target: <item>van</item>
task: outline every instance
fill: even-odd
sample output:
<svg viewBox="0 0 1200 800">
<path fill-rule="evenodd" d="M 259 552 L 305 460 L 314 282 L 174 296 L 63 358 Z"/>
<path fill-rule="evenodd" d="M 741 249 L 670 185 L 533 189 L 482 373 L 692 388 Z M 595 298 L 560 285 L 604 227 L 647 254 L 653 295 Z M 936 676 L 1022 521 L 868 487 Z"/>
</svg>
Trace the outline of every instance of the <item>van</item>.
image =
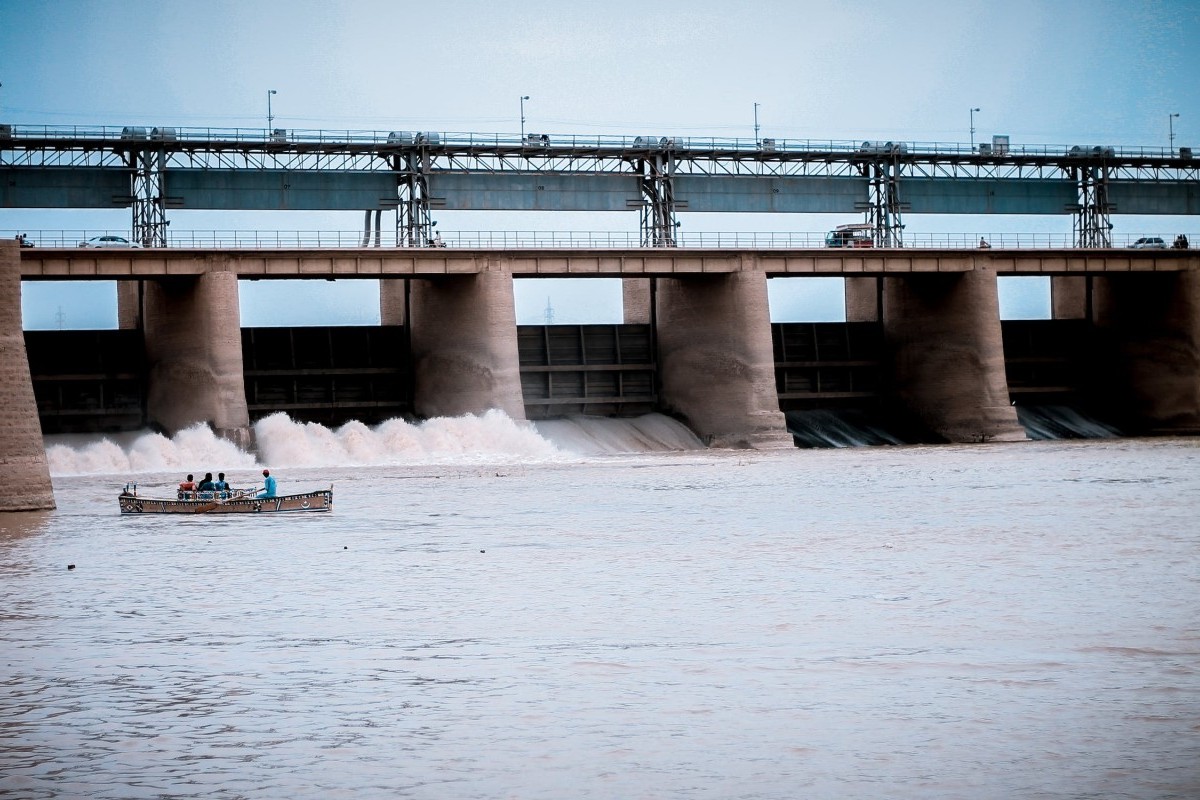
<svg viewBox="0 0 1200 800">
<path fill-rule="evenodd" d="M 826 247 L 846 248 L 871 248 L 875 246 L 874 237 L 874 226 L 868 223 L 851 224 L 841 225 L 826 235 L 825 242 Z"/>
</svg>

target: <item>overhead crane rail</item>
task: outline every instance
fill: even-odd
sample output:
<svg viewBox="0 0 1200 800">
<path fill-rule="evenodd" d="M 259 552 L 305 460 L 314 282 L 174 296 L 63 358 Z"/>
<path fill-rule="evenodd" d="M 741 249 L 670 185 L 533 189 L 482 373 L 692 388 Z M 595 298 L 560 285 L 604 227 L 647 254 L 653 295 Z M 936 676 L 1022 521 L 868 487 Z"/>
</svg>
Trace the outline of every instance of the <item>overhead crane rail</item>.
<svg viewBox="0 0 1200 800">
<path fill-rule="evenodd" d="M 378 131 L 112 126 L 33 126 L 0 124 L 0 207 L 132 207 L 134 238 L 146 245 L 165 245 L 168 208 L 354 210 L 372 213 L 395 210 L 397 239 L 410 246 L 427 246 L 433 239 L 433 209 L 639 211 L 644 246 L 675 246 L 679 211 L 862 214 L 878 246 L 902 246 L 905 213 L 1072 214 L 1077 242 L 1080 246 L 1108 246 L 1112 214 L 1200 214 L 1200 164 L 1188 146 L 1175 149 L 1097 145 L 1013 145 L 1003 136 L 971 147 L 962 143 L 728 138 L 639 135 L 490 134 L 431 131 Z"/>
</svg>

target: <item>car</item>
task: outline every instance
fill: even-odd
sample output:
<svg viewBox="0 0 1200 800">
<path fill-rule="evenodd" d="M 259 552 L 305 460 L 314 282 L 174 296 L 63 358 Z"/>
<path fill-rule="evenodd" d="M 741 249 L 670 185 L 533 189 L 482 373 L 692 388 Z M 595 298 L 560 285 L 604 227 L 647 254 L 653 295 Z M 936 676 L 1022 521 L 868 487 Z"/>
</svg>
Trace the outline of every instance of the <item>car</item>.
<svg viewBox="0 0 1200 800">
<path fill-rule="evenodd" d="M 1130 247 L 1134 249 L 1166 249 L 1169 247 L 1162 238 L 1156 237 L 1142 237 L 1135 241 Z"/>
<path fill-rule="evenodd" d="M 123 237 L 112 235 L 104 235 L 91 238 L 78 244 L 80 247 L 103 248 L 138 248 L 140 245 Z"/>
</svg>

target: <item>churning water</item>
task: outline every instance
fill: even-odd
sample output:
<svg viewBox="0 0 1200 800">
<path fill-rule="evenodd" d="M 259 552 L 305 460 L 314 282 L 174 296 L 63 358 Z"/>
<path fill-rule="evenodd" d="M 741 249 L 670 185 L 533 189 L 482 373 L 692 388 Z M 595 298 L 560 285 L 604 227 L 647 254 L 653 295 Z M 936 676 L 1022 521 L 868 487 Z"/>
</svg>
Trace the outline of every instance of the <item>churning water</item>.
<svg viewBox="0 0 1200 800">
<path fill-rule="evenodd" d="M 1124 439 L 752 452 L 705 450 L 669 420 L 561 423 L 532 430 L 498 416 L 327 430 L 276 417 L 259 423 L 259 457 L 232 450 L 203 431 L 106 443 L 59 442 L 50 449 L 58 510 L 0 516 L 0 796 L 19 798 L 598 798 L 1194 798 L 1200 795 L 1200 441 Z M 225 471 L 237 486 L 254 483 L 263 463 L 272 467 L 284 491 L 335 485 L 334 514 L 121 518 L 115 496 L 127 479 L 145 493 L 167 492 L 186 472 Z"/>
</svg>

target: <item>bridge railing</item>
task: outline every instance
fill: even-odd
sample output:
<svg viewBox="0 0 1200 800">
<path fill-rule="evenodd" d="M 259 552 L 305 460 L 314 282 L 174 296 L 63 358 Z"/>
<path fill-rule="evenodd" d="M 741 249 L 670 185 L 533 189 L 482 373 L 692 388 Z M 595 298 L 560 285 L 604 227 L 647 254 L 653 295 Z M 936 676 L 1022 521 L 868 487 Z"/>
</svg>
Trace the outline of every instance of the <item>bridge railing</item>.
<svg viewBox="0 0 1200 800">
<path fill-rule="evenodd" d="M 144 148 L 144 142 L 172 142 L 284 146 L 335 144 L 519 148 L 532 153 L 545 148 L 610 151 L 641 150 L 787 152 L 823 152 L 876 155 L 911 154 L 957 156 L 1101 156 L 1131 158 L 1174 158 L 1191 149 L 1137 146 L 1037 144 L 1007 143 L 1001 146 L 990 143 L 808 139 L 769 137 L 749 138 L 637 133 L 625 135 L 552 133 L 542 132 L 520 134 L 441 131 L 398 131 L 236 127 L 99 126 L 0 124 L 0 142 L 29 140 L 130 142 Z"/>
<path fill-rule="evenodd" d="M 404 246 L 393 232 L 381 232 L 378 237 L 358 231 L 171 230 L 168 239 L 169 248 L 287 249 L 392 248 Z M 503 249 L 559 248 L 564 249 L 634 249 L 642 246 L 639 233 L 624 231 L 553 231 L 510 230 L 506 231 L 447 231 L 434 240 L 433 247 Z M 995 249 L 1074 249 L 1072 235 L 1064 233 L 1004 233 L 906 233 L 903 245 L 907 249 L 978 249 L 982 240 Z M 678 234 L 676 246 L 682 248 L 734 249 L 800 249 L 825 248 L 824 232 L 741 232 L 691 232 Z M 110 230 L 14 230 L 0 230 L 0 239 L 13 239 L 22 234 L 31 246 L 53 248 L 77 248 L 97 237 L 114 236 L 130 239 L 128 231 Z M 1141 233 L 1113 237 L 1112 246 L 1118 248 L 1131 247 L 1139 238 L 1156 235 L 1169 247 L 1175 240 L 1177 233 Z M 1200 234 L 1188 233 L 1187 237 L 1192 246 L 1200 246 Z"/>
</svg>

